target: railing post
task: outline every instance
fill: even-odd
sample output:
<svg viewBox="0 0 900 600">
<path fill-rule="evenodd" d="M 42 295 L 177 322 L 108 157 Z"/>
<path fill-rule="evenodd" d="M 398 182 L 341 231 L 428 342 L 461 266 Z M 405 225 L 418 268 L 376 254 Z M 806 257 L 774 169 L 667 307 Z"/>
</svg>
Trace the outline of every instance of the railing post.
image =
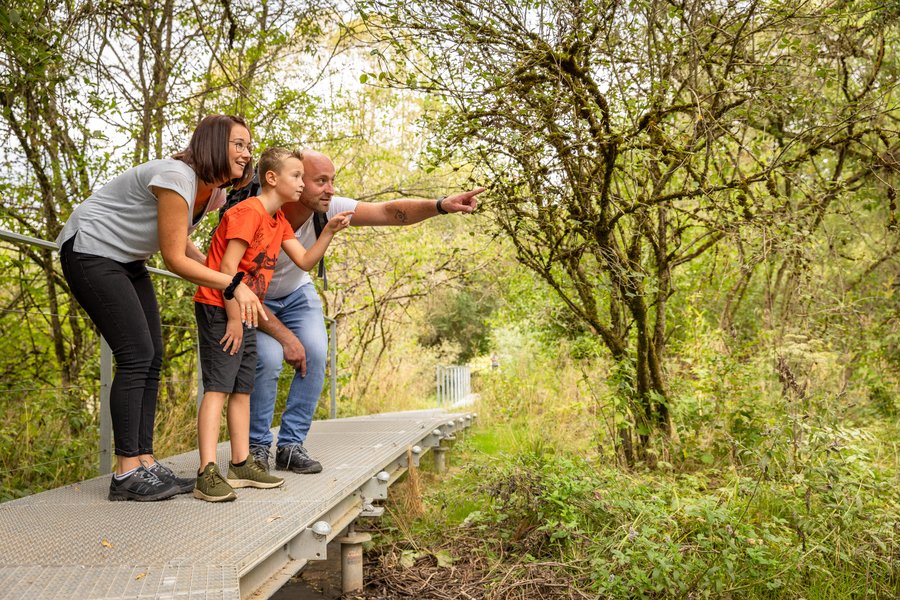
<svg viewBox="0 0 900 600">
<path fill-rule="evenodd" d="M 112 471 L 112 429 L 110 409 L 110 393 L 113 375 L 112 358 L 111 348 L 105 339 L 101 335 L 100 380 L 99 441 L 99 470 L 102 475 Z"/>
<path fill-rule="evenodd" d="M 337 371 L 336 357 L 337 335 L 336 321 L 331 318 L 329 327 L 330 331 L 329 358 L 330 364 L 330 399 L 331 403 L 330 410 L 330 418 L 335 419 L 337 415 L 336 399 Z"/>
<path fill-rule="evenodd" d="M 449 366 L 449 386 L 450 390 L 449 399 L 449 405 L 452 406 L 455 401 L 455 396 L 456 392 L 455 388 L 456 386 L 455 371 L 455 366 Z"/>
<path fill-rule="evenodd" d="M 444 386 L 444 399 L 446 404 L 452 404 L 452 367 L 449 366 L 444 368 L 443 372 Z"/>
</svg>

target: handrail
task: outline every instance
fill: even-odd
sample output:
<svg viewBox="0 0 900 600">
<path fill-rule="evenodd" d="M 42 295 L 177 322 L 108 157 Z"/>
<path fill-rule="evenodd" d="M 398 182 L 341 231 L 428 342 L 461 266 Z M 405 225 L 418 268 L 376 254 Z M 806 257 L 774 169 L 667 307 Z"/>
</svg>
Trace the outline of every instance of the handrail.
<svg viewBox="0 0 900 600">
<path fill-rule="evenodd" d="M 23 243 L 38 246 L 58 252 L 59 249 L 57 244 L 46 240 L 16 233 L 0 228 L 0 240 L 4 240 L 19 243 Z M 183 279 L 178 275 L 167 270 L 150 267 L 146 268 L 152 273 L 178 279 Z M 333 318 L 323 314 L 325 322 L 331 324 L 337 323 Z"/>
<path fill-rule="evenodd" d="M 0 239 L 18 243 L 23 243 L 41 247 L 58 252 L 59 248 L 56 243 L 41 239 L 16 233 L 0 228 Z M 148 271 L 157 274 L 178 279 L 182 278 L 169 271 L 152 267 L 148 267 Z"/>
<path fill-rule="evenodd" d="M 100 438 L 99 463 L 101 473 L 110 472 L 112 465 L 112 438 L 109 408 L 109 395 L 113 374 L 113 365 L 111 349 L 104 338 L 100 335 L 101 339 L 100 424 Z M 330 350 L 328 360 L 330 364 L 330 418 L 337 418 L 336 397 L 336 387 L 337 383 L 336 370 L 337 322 L 331 317 L 322 315 L 329 326 L 329 342 Z M 58 252 L 59 246 L 54 242 L 16 233 L 0 228 L 0 240 L 35 246 Z M 168 270 L 147 267 L 149 272 L 176 279 L 184 279 Z M 198 371 L 198 392 L 202 391 L 202 380 Z M 198 405 L 201 397 L 198 393 Z"/>
</svg>

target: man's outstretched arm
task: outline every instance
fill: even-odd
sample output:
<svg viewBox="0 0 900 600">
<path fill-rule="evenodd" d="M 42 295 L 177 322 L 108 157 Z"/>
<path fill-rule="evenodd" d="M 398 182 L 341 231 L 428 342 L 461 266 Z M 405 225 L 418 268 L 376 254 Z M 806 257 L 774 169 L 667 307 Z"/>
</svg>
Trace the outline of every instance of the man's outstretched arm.
<svg viewBox="0 0 900 600">
<path fill-rule="evenodd" d="M 379 203 L 359 202 L 351 222 L 352 226 L 377 226 L 410 225 L 444 213 L 440 212 L 438 206 L 447 213 L 472 213 L 477 206 L 476 196 L 485 190 L 482 186 L 469 191 L 446 196 L 440 200 L 400 199 Z"/>
</svg>

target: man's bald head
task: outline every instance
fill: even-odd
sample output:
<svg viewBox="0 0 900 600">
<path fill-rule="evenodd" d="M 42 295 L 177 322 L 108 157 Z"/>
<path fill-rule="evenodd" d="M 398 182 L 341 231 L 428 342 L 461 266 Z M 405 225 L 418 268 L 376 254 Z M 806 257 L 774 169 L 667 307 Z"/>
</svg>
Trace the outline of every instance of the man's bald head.
<svg viewBox="0 0 900 600">
<path fill-rule="evenodd" d="M 326 212 L 334 192 L 335 167 L 331 159 L 323 153 L 313 150 L 303 150 L 304 174 L 304 190 L 301 196 L 300 203 L 306 208 L 315 212 Z"/>
<path fill-rule="evenodd" d="M 315 168 L 313 167 L 324 168 L 329 168 L 334 170 L 334 165 L 330 158 L 326 155 L 317 151 L 308 149 L 304 149 L 302 152 L 304 160 L 304 167 Z"/>
</svg>

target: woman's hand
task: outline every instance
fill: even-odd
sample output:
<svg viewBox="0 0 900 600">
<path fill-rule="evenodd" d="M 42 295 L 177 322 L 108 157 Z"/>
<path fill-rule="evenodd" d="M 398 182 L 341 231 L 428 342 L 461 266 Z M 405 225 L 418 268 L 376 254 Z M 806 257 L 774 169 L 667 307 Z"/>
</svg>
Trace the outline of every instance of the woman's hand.
<svg viewBox="0 0 900 600">
<path fill-rule="evenodd" d="M 233 355 L 240 349 L 243 337 L 243 323 L 235 319 L 229 319 L 227 322 L 225 336 L 219 341 L 223 348 L 223 351 L 228 352 Z"/>
<path fill-rule="evenodd" d="M 345 211 L 334 215 L 328 222 L 323 230 L 333 234 L 349 226 L 352 217 L 354 213 L 353 211 Z"/>
<path fill-rule="evenodd" d="M 241 322 L 252 328 L 258 327 L 257 326 L 260 315 L 265 320 L 267 320 L 262 304 L 257 296 L 247 285 L 242 282 L 234 289 L 234 300 L 239 304 Z"/>
</svg>

